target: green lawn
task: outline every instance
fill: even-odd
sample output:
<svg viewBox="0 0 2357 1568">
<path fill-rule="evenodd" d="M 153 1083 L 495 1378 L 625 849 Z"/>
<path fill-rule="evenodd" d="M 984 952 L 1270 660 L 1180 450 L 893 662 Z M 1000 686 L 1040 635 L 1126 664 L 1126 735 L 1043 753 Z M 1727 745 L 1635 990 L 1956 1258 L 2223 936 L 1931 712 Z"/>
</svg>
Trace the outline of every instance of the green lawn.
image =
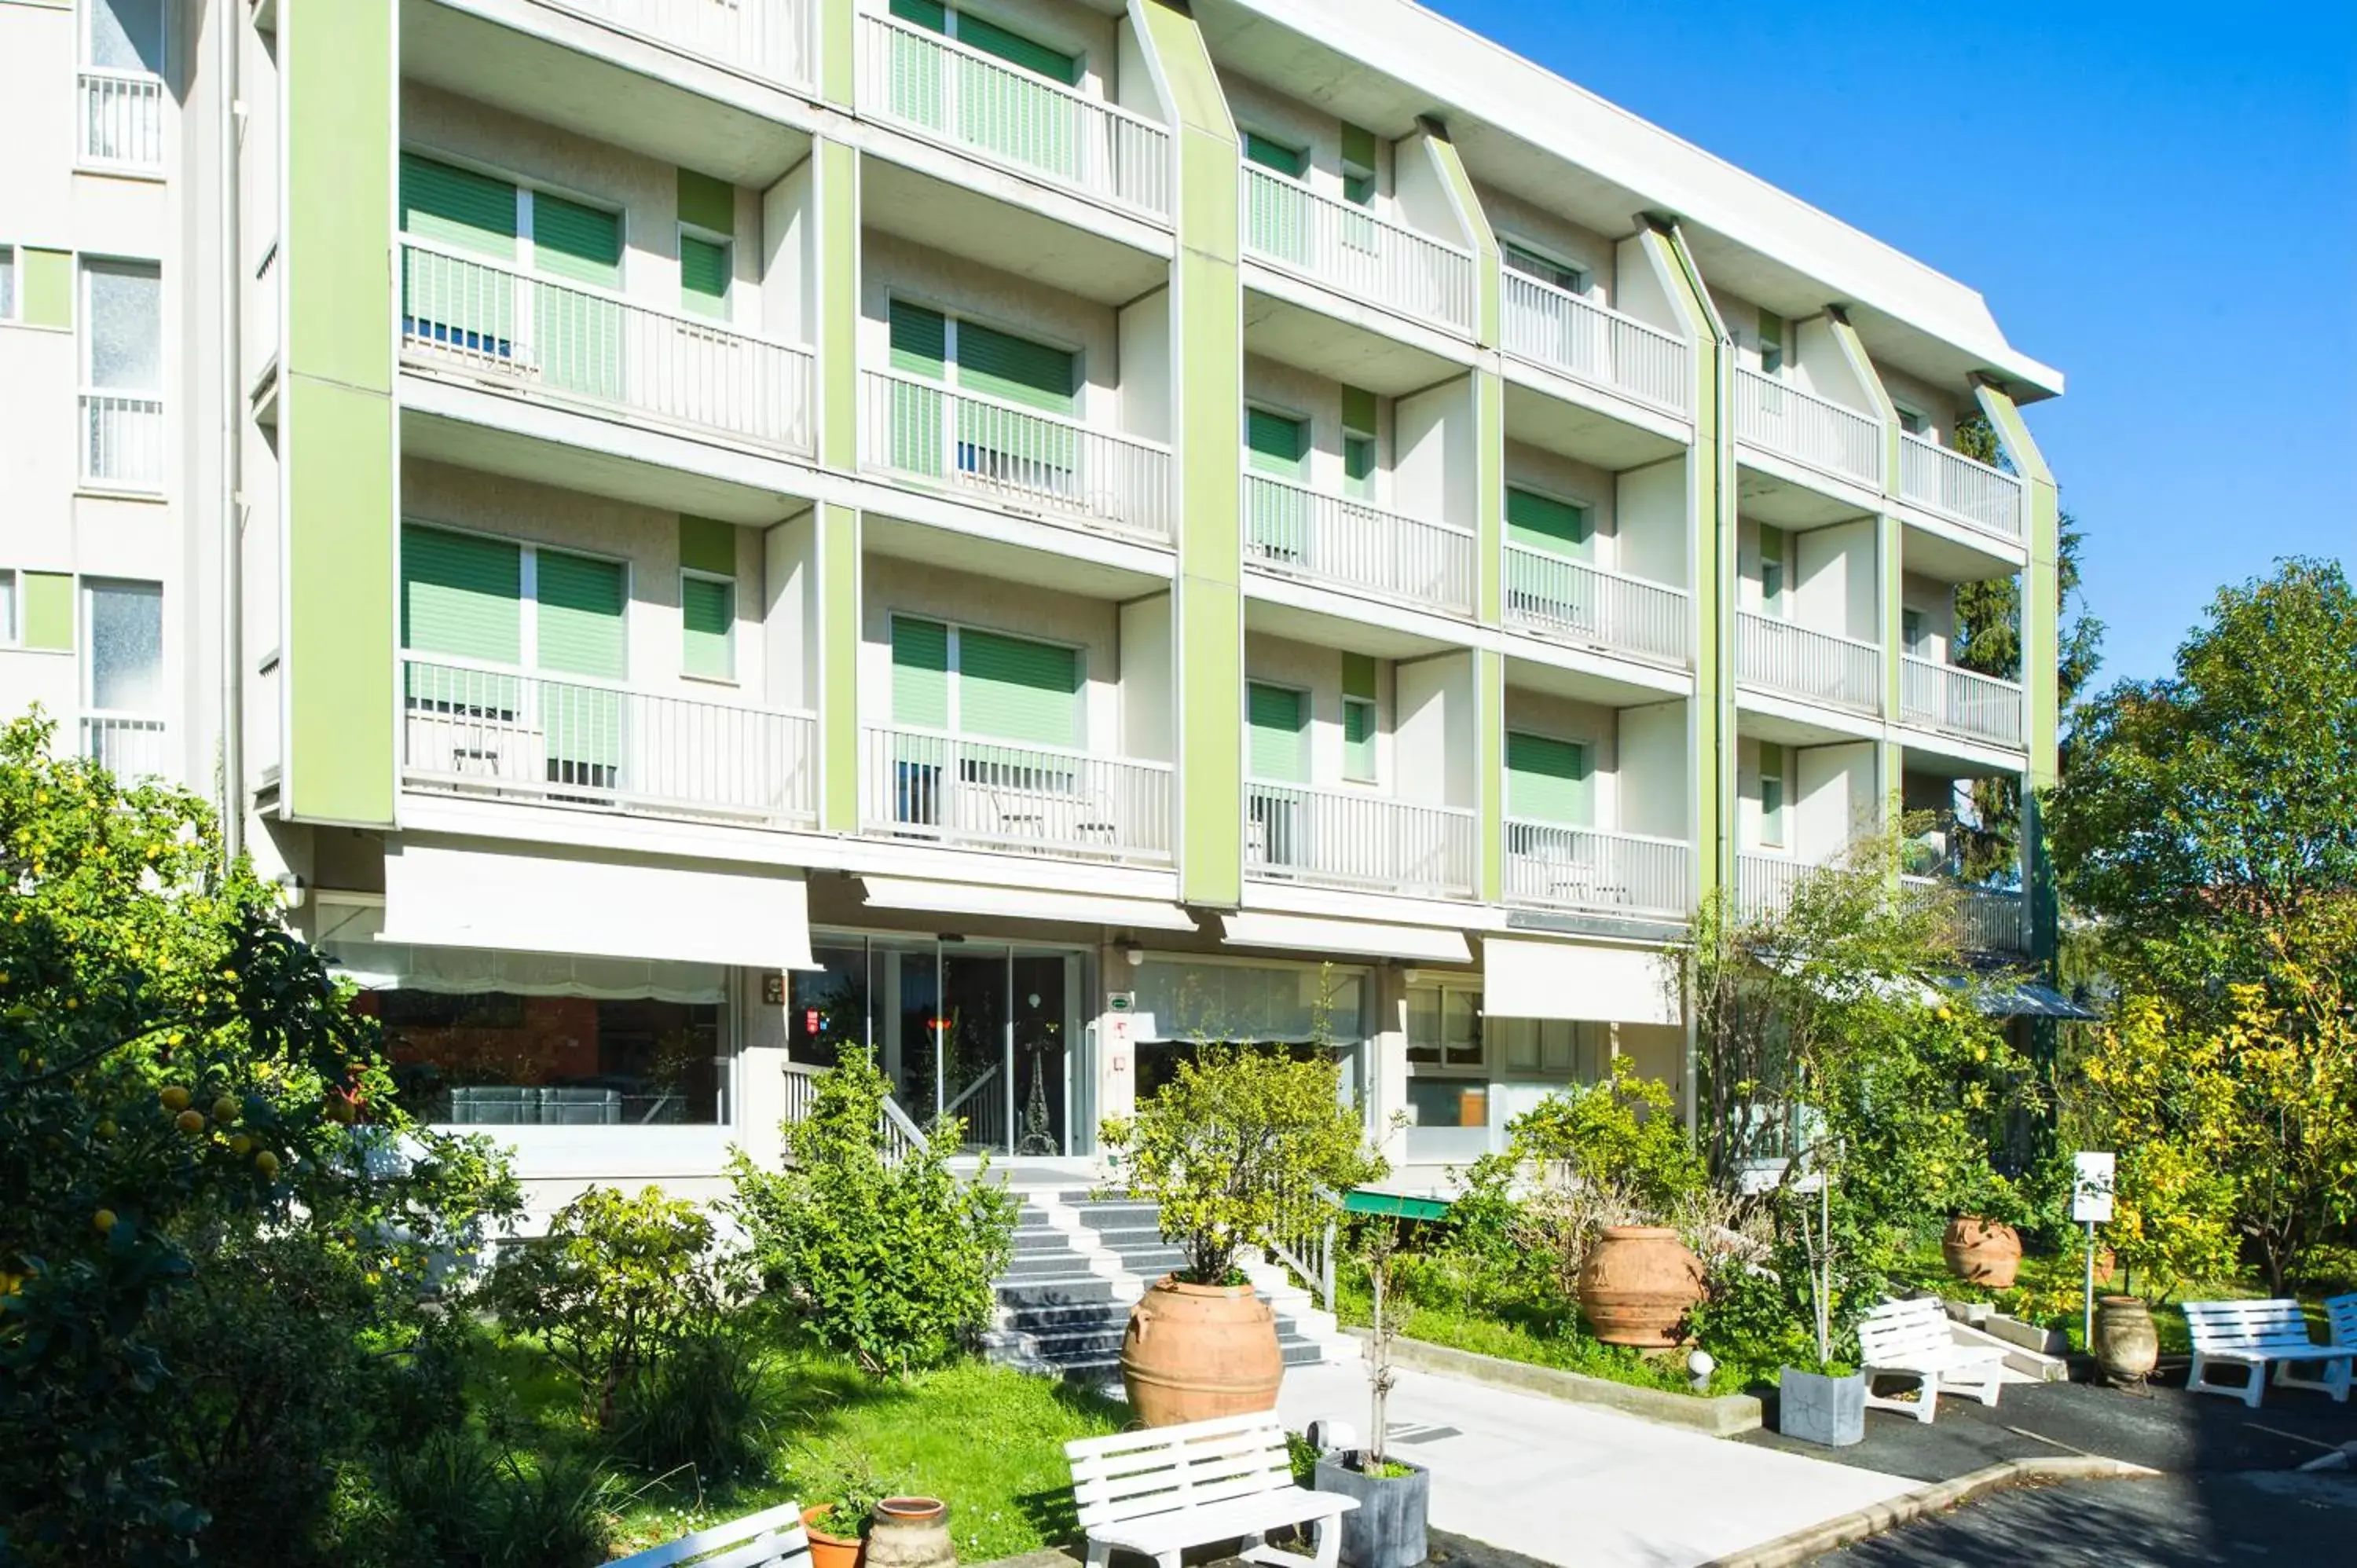
<svg viewBox="0 0 2357 1568">
<path fill-rule="evenodd" d="M 1509 1318 L 1482 1312 L 1418 1304 L 1413 1306 L 1399 1327 L 1403 1337 L 1527 1364 L 1555 1368 L 1634 1386 L 1683 1393 L 1694 1392 L 1681 1352 L 1643 1353 L 1631 1348 L 1601 1344 L 1580 1329 L 1573 1312 L 1552 1315 L 1532 1311 Z M 1362 1283 L 1345 1280 L 1337 1284 L 1337 1316 L 1343 1324 L 1364 1327 L 1372 1322 L 1372 1301 Z M 1714 1374 L 1710 1394 L 1740 1393 L 1740 1380 L 1723 1368 Z"/>
</svg>

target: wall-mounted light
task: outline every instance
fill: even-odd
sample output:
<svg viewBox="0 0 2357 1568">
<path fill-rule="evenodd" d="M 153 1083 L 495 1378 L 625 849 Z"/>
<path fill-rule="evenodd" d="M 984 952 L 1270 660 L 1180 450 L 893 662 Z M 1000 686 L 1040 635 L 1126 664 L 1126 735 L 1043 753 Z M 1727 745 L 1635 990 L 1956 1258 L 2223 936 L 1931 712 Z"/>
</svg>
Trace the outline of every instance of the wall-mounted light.
<svg viewBox="0 0 2357 1568">
<path fill-rule="evenodd" d="M 1141 945 L 1133 940 L 1122 942 L 1119 946 L 1128 964 L 1134 968 L 1141 966 L 1145 960 L 1145 953 Z"/>
</svg>

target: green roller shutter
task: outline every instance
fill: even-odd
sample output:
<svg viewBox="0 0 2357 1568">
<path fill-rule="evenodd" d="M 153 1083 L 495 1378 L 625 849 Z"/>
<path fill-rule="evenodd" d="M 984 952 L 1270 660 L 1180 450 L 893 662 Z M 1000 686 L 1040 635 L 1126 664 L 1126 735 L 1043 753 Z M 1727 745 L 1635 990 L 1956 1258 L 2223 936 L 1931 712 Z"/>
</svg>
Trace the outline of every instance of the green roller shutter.
<svg viewBox="0 0 2357 1568">
<path fill-rule="evenodd" d="M 1589 551 L 1590 529 L 1587 510 L 1583 507 L 1512 487 L 1506 492 L 1505 510 L 1508 542 L 1566 558 L 1584 558 Z"/>
<path fill-rule="evenodd" d="M 569 290 L 544 288 L 536 291 L 535 352 L 544 386 L 608 400 L 619 396 L 621 383 L 622 308 L 618 303 Z M 608 288 L 619 286 L 621 249 L 619 215 L 536 191 L 532 201 L 535 269 L 542 274 Z"/>
<path fill-rule="evenodd" d="M 402 530 L 402 643 L 407 650 L 512 665 L 522 662 L 522 552 L 517 545 L 500 541 L 407 524 Z"/>
<path fill-rule="evenodd" d="M 1305 726 L 1305 696 L 1298 691 L 1254 682 L 1248 684 L 1247 702 L 1249 733 L 1248 759 L 1251 778 L 1273 783 L 1304 783 L 1308 773 Z"/>
<path fill-rule="evenodd" d="M 1299 564 L 1307 557 L 1310 498 L 1299 490 L 1248 480 L 1245 489 L 1247 499 L 1247 542 L 1263 558 L 1287 564 Z M 1308 422 L 1263 409 L 1246 409 L 1247 467 L 1249 470 L 1299 482 L 1308 446 Z"/>
<path fill-rule="evenodd" d="M 907 472 L 940 476 L 945 469 L 943 395 L 928 388 L 895 381 L 891 395 L 891 464 Z M 947 352 L 947 326 L 942 313 L 895 299 L 889 306 L 889 366 L 899 373 L 937 381 L 944 379 Z"/>
<path fill-rule="evenodd" d="M 958 640 L 959 732 L 964 735 L 1062 746 L 1078 746 L 1081 739 L 1081 686 L 1077 650 L 976 629 L 961 629 Z"/>
<path fill-rule="evenodd" d="M 889 306 L 889 361 L 894 371 L 937 380 L 943 378 L 947 353 L 946 320 L 941 312 L 896 299 Z"/>
<path fill-rule="evenodd" d="M 514 351 L 515 289 L 501 277 L 472 264 L 430 252 L 404 252 L 403 258 L 404 334 L 408 338 L 504 359 Z M 410 154 L 403 155 L 400 175 L 401 223 L 404 234 L 506 262 L 515 258 L 517 232 L 517 188 L 509 182 Z"/>
<path fill-rule="evenodd" d="M 1361 699 L 1350 698 L 1343 703 L 1344 777 L 1351 781 L 1373 782 L 1377 776 L 1375 744 L 1377 727 L 1375 703 Z"/>
<path fill-rule="evenodd" d="M 610 288 L 620 282 L 621 239 L 619 215 L 537 190 L 532 202 L 535 268 L 544 274 Z"/>
<path fill-rule="evenodd" d="M 1080 79 L 1080 59 L 963 11 L 957 15 L 955 32 L 958 42 L 1064 86 L 1075 86 Z"/>
<path fill-rule="evenodd" d="M 727 298 L 731 270 L 729 246 L 683 233 L 679 240 L 683 307 L 694 313 L 725 320 L 728 314 Z"/>
<path fill-rule="evenodd" d="M 959 385 L 1068 417 L 1073 413 L 1077 376 L 1075 354 L 963 319 L 958 322 L 956 353 Z"/>
<path fill-rule="evenodd" d="M 1572 825 L 1585 824 L 1589 820 L 1589 777 L 1586 747 L 1575 742 L 1511 731 L 1506 736 L 1508 812 L 1512 817 L 1535 822 Z"/>
<path fill-rule="evenodd" d="M 1248 130 L 1243 137 L 1243 154 L 1248 161 L 1292 178 L 1300 178 L 1306 169 L 1308 158 L 1306 150 L 1294 148 Z"/>
<path fill-rule="evenodd" d="M 682 577 L 683 671 L 689 675 L 725 680 L 734 678 L 733 642 L 736 592 L 734 582 L 700 575 L 686 575 Z"/>
<path fill-rule="evenodd" d="M 607 679 L 620 679 L 627 672 L 624 570 L 619 564 L 543 549 L 537 553 L 537 664 L 543 669 Z"/>
<path fill-rule="evenodd" d="M 404 233 L 503 259 L 515 257 L 517 232 L 517 188 L 510 182 L 413 154 L 403 154 L 400 171 L 401 221 Z"/>
<path fill-rule="evenodd" d="M 941 622 L 895 616 L 890 622 L 893 671 L 892 719 L 897 725 L 946 731 L 950 723 L 948 686 L 948 628 Z"/>
<path fill-rule="evenodd" d="M 947 33 L 947 6 L 937 0 L 890 0 L 889 13 L 893 17 L 938 33 Z"/>
<path fill-rule="evenodd" d="M 1252 468 L 1290 478 L 1298 478 L 1308 445 L 1308 421 L 1262 409 L 1248 408 L 1246 419 L 1246 442 Z"/>
</svg>

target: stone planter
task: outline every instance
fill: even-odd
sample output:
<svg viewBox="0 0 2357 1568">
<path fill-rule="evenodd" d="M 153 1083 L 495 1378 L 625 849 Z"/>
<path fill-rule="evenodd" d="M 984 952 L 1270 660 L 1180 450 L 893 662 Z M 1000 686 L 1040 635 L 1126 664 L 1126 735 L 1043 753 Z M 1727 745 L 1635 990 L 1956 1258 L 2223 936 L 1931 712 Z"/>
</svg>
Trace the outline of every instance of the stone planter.
<svg viewBox="0 0 2357 1568">
<path fill-rule="evenodd" d="M 810 1550 L 812 1568 L 861 1568 L 866 1542 L 858 1534 L 836 1535 L 826 1528 L 833 1511 L 831 1504 L 803 1509 L 801 1516 Z"/>
<path fill-rule="evenodd" d="M 1319 1456 L 1314 1467 L 1314 1489 L 1356 1498 L 1360 1507 L 1341 1516 L 1336 1526 L 1340 1531 L 1340 1560 L 1344 1568 L 1414 1568 L 1427 1557 L 1426 1523 L 1430 1476 L 1423 1467 L 1392 1457 L 1410 1473 L 1403 1477 L 1382 1477 L 1364 1475 L 1358 1467 L 1362 1455 L 1355 1454 Z"/>
<path fill-rule="evenodd" d="M 2157 1365 L 2158 1353 L 2157 1331 L 2147 1303 L 2134 1295 L 2108 1295 L 2098 1298 L 2095 1313 L 2095 1356 L 2099 1369 L 2113 1384 L 2138 1384 L 2147 1379 Z"/>
<path fill-rule="evenodd" d="M 1950 1272 L 1962 1281 L 1995 1290 L 2006 1290 L 2014 1284 L 2022 1255 L 2019 1235 L 2010 1225 L 1965 1215 L 1951 1220 L 1943 1238 L 1943 1254 Z"/>
<path fill-rule="evenodd" d="M 1176 1424 L 1275 1409 L 1284 1369 L 1273 1308 L 1248 1286 L 1208 1286 L 1186 1283 L 1166 1275 L 1133 1306 L 1119 1360 L 1129 1402 L 1146 1427 Z"/>
<path fill-rule="evenodd" d="M 947 1505 L 938 1498 L 895 1496 L 877 1503 L 866 1540 L 865 1568 L 955 1568 L 956 1557 L 947 1520 Z"/>
<path fill-rule="evenodd" d="M 1605 1343 L 1654 1348 L 1675 1347 L 1684 1317 L 1704 1294 L 1702 1265 L 1672 1228 L 1609 1227 L 1582 1266 L 1578 1290 L 1580 1311 L 1598 1339 Z"/>
<path fill-rule="evenodd" d="M 1866 1380 L 1863 1371 L 1838 1377 L 1786 1368 L 1781 1371 L 1778 1429 L 1782 1435 L 1829 1446 L 1848 1446 L 1863 1441 Z"/>
</svg>

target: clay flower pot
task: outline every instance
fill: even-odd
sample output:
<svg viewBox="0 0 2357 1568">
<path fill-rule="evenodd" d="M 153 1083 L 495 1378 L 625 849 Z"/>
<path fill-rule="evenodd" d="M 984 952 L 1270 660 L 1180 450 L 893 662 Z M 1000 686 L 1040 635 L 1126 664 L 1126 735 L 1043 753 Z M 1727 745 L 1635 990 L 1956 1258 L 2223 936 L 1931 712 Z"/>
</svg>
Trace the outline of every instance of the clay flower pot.
<svg viewBox="0 0 2357 1568">
<path fill-rule="evenodd" d="M 2157 1367 L 2158 1350 L 2157 1331 L 2147 1305 L 2140 1297 L 2130 1295 L 2108 1295 L 2098 1298 L 2095 1310 L 2095 1356 L 2098 1366 L 2109 1381 L 2126 1384 L 2141 1383 Z"/>
<path fill-rule="evenodd" d="M 1119 1359 L 1129 1402 L 1146 1427 L 1163 1426 L 1275 1409 L 1284 1369 L 1273 1308 L 1249 1286 L 1209 1286 L 1183 1283 L 1166 1275 L 1132 1307 Z"/>
<path fill-rule="evenodd" d="M 812 1568 L 861 1568 L 866 1542 L 857 1535 L 835 1535 L 823 1528 L 834 1510 L 833 1504 L 803 1509 L 801 1516 L 809 1546 Z"/>
<path fill-rule="evenodd" d="M 886 1498 L 877 1503 L 866 1540 L 865 1568 L 954 1568 L 956 1558 L 947 1521 L 947 1504 L 937 1498 L 916 1497 Z"/>
<path fill-rule="evenodd" d="M 1704 1294 L 1702 1264 L 1669 1227 L 1609 1227 L 1582 1266 L 1578 1292 L 1581 1312 L 1597 1338 L 1609 1344 L 1659 1348 L 1676 1346 L 1683 1319 Z"/>
<path fill-rule="evenodd" d="M 1995 1290 L 2009 1289 L 2014 1283 L 2022 1255 L 2020 1238 L 2012 1226 L 1971 1216 L 1952 1219 L 1942 1240 L 1943 1254 L 1950 1272 L 1962 1281 Z"/>
</svg>

